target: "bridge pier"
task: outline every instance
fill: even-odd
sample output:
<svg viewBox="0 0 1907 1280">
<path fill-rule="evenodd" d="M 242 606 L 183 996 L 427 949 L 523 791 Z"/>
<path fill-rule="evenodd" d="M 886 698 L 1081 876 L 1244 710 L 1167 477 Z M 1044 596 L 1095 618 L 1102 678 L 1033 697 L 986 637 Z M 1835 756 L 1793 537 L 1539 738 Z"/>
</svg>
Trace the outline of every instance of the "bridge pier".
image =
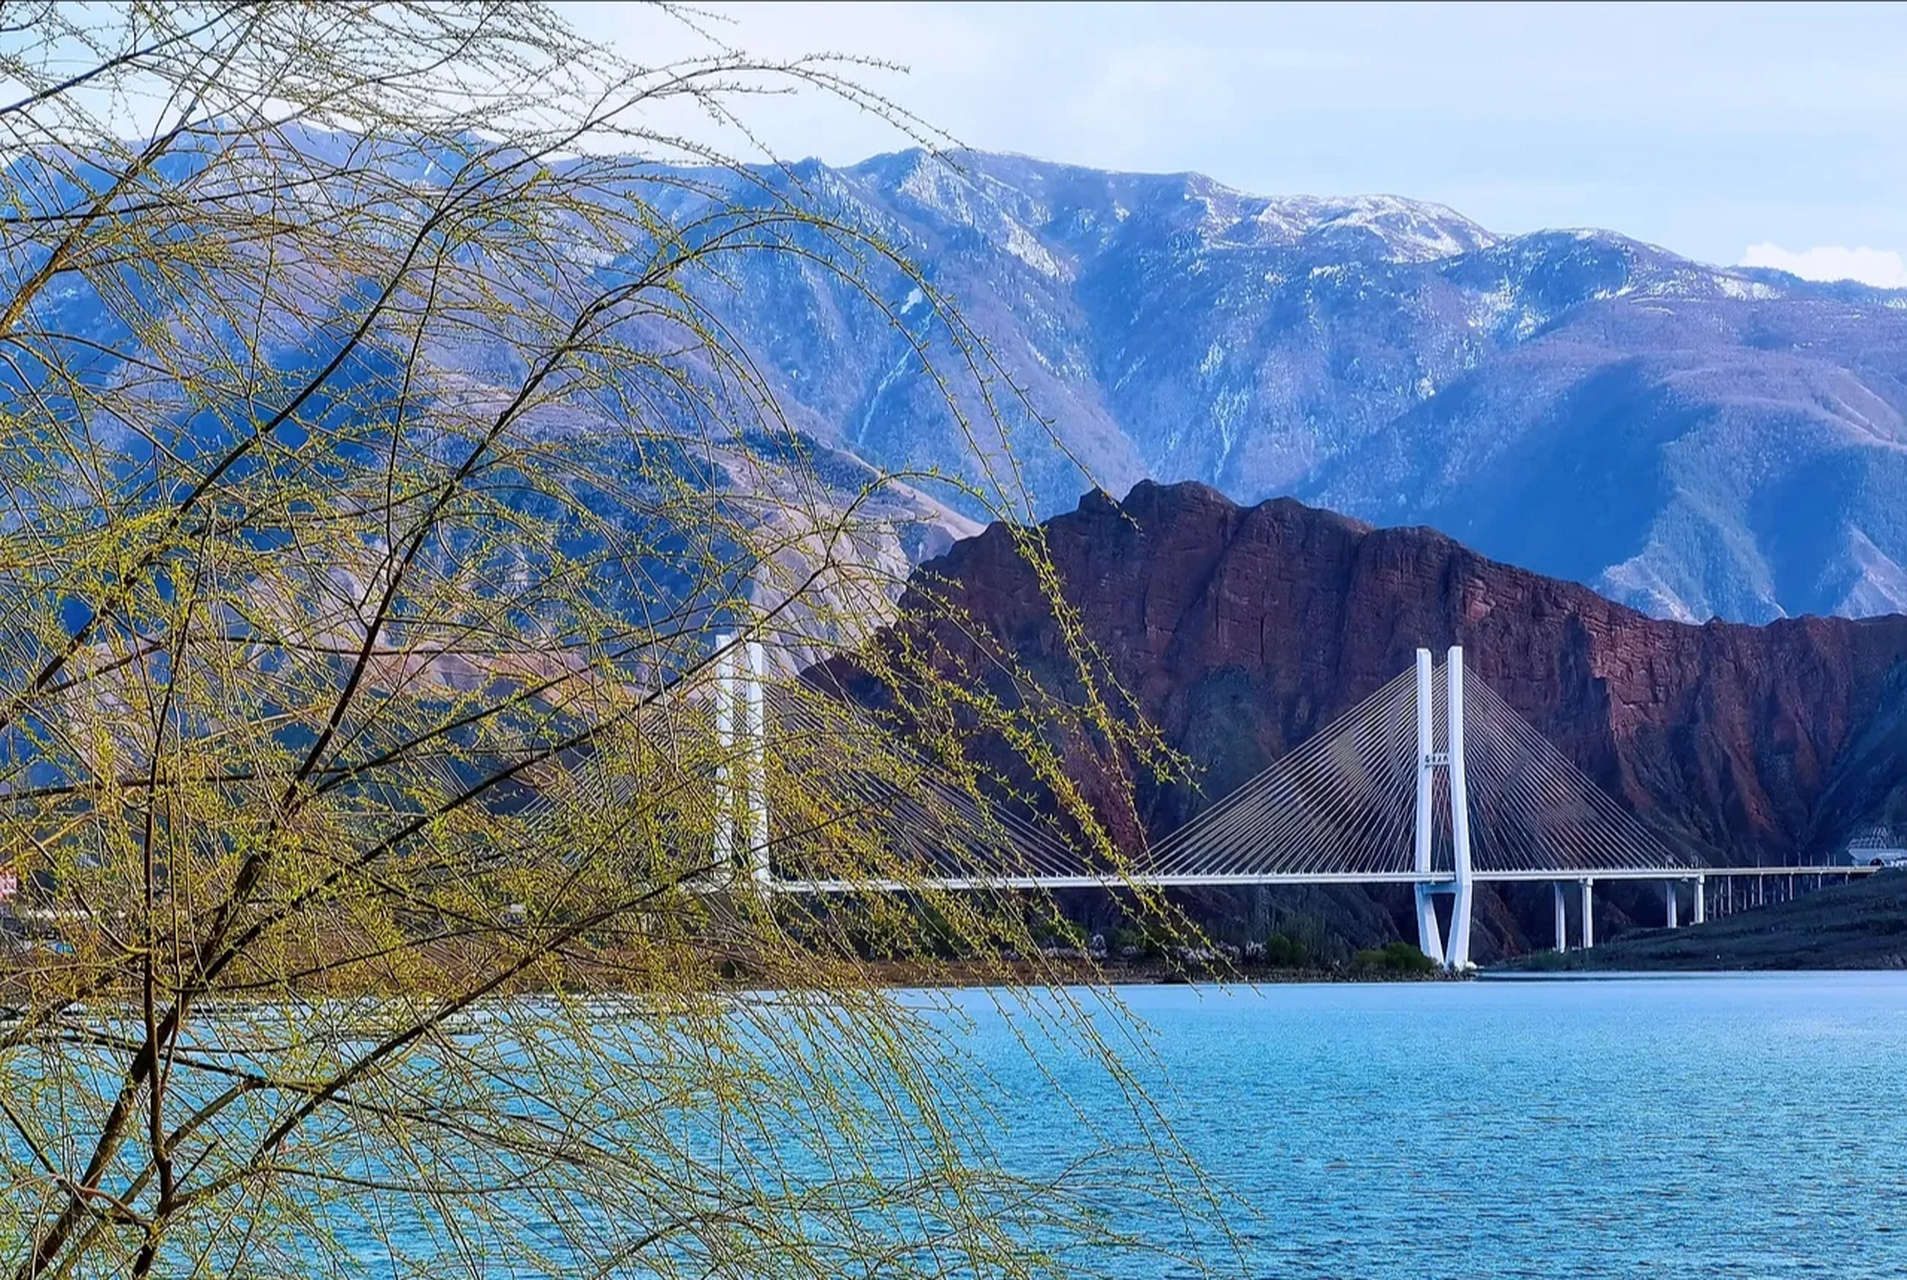
<svg viewBox="0 0 1907 1280">
<path fill-rule="evenodd" d="M 1562 883 L 1556 881 L 1552 886 L 1554 921 L 1555 950 L 1559 953 L 1567 952 L 1566 902 Z"/>
<path fill-rule="evenodd" d="M 767 666 L 765 647 L 759 640 L 746 642 L 747 679 L 744 703 L 744 732 L 746 742 L 747 778 L 743 795 L 746 818 L 745 840 L 750 877 L 755 883 L 765 885 L 771 877 L 765 741 L 766 735 L 766 694 Z"/>
<path fill-rule="evenodd" d="M 1593 879 L 1585 878 L 1579 881 L 1580 890 L 1582 923 L 1581 927 L 1582 949 L 1587 950 L 1594 947 L 1593 896 Z"/>
<path fill-rule="evenodd" d="M 1665 920 L 1667 929 L 1675 929 L 1679 926 L 1678 910 L 1677 885 L 1675 881 L 1668 881 L 1664 883 L 1665 901 Z"/>
<path fill-rule="evenodd" d="M 735 675 L 735 656 L 731 647 L 733 636 L 721 633 L 714 638 L 717 653 L 714 659 L 715 706 L 714 716 L 717 756 L 714 772 L 714 827 L 711 866 L 721 869 L 718 874 L 725 874 L 733 856 L 733 818 L 735 799 L 730 759 L 736 740 L 734 709 Z"/>
<path fill-rule="evenodd" d="M 1464 724 L 1463 654 L 1460 646 L 1449 648 L 1446 664 L 1447 691 L 1448 777 L 1453 841 L 1454 895 L 1446 967 L 1459 972 L 1470 968 L 1470 942 L 1474 891 L 1465 759 Z"/>
<path fill-rule="evenodd" d="M 1466 776 L 1464 764 L 1463 667 L 1461 647 L 1451 646 L 1446 660 L 1446 750 L 1435 751 L 1433 715 L 1433 668 L 1430 650 L 1419 648 L 1416 653 L 1417 778 L 1413 868 L 1419 876 L 1431 875 L 1435 770 L 1441 766 L 1447 770 L 1452 830 L 1453 875 L 1447 890 L 1422 881 L 1415 888 L 1420 951 L 1447 970 L 1459 972 L 1470 968 L 1470 940 L 1474 893 Z M 1439 935 L 1433 895 L 1441 891 L 1451 892 L 1453 899 L 1447 944 Z"/>
<path fill-rule="evenodd" d="M 1446 963 L 1440 928 L 1436 916 L 1432 886 L 1418 883 L 1415 887 L 1415 898 L 1420 949 L 1424 955 L 1441 967 Z"/>
<path fill-rule="evenodd" d="M 1706 881 L 1705 877 L 1698 876 L 1693 879 L 1693 896 L 1692 909 L 1693 923 L 1698 926 L 1706 923 Z"/>
<path fill-rule="evenodd" d="M 1432 656 L 1429 650 L 1420 648 L 1416 651 L 1416 730 L 1418 762 L 1413 857 L 1414 871 L 1420 875 L 1428 875 L 1431 869 L 1434 781 L 1437 758 L 1435 751 L 1432 698 Z M 1436 914 L 1431 885 L 1419 882 L 1415 887 L 1415 902 L 1420 951 L 1439 966 L 1445 965 L 1445 952 Z"/>
<path fill-rule="evenodd" d="M 718 753 L 714 774 L 715 815 L 712 862 L 722 883 L 733 880 L 737 859 L 746 860 L 748 879 L 765 886 L 770 882 L 769 818 L 766 795 L 766 694 L 767 664 L 764 646 L 758 641 L 744 641 L 738 654 L 733 646 L 737 636 L 725 632 L 714 639 L 720 654 L 714 659 L 715 685 L 714 724 Z"/>
</svg>

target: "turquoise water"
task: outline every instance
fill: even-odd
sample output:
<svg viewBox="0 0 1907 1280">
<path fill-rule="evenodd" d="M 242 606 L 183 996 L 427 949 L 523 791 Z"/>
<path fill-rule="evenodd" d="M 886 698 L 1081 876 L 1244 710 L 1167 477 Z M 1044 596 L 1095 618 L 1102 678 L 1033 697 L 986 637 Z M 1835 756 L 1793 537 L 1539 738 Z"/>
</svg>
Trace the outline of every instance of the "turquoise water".
<svg viewBox="0 0 1907 1280">
<path fill-rule="evenodd" d="M 1272 987 L 1261 989 L 1131 988 L 1120 995 L 1156 1032 L 1157 1067 L 1143 1071 L 1181 1141 L 1249 1206 L 1231 1219 L 1247 1275 L 1303 1277 L 1907 1276 L 1907 975 L 1831 974 Z M 969 995 L 977 1029 L 967 1045 L 1020 1101 L 1003 1118 L 1009 1161 L 1041 1173 L 1084 1145 L 1079 1118 L 1055 1104 L 1001 1015 Z M 1080 1061 L 1045 1062 L 1075 1100 L 1116 1114 L 1120 1105 L 1100 1070 Z M 1133 1275 L 1173 1274 L 1154 1263 Z"/>
<path fill-rule="evenodd" d="M 1040 1037 L 1036 1010 L 982 991 L 899 994 L 954 1032 L 936 1039 L 992 1108 L 969 1132 L 1018 1175 L 1067 1183 L 1115 1226 L 1227 1276 L 1317 1278 L 1832 1277 L 1907 1276 L 1907 973 L 1214 987 L 1133 987 L 1118 992 L 1130 1017 L 1098 1013 L 1102 1031 L 1194 1162 L 1220 1183 L 1223 1225 L 1163 1203 L 1158 1162 L 1121 1153 L 1076 1172 L 1075 1161 L 1135 1133 L 1133 1102 L 1069 1027 L 1057 1043 Z M 359 1274 L 396 1275 L 380 1232 L 453 1274 L 528 1280 L 543 1268 L 517 1261 L 478 1262 L 455 1250 L 470 1221 L 382 1201 L 337 1226 Z M 790 1107 L 768 1113 L 772 1131 L 711 1125 L 705 1107 L 664 1116 L 697 1151 L 721 1134 L 721 1151 L 755 1169 L 780 1154 L 799 1177 L 824 1173 L 832 1129 L 803 1144 L 801 1091 L 772 1069 L 762 1084 Z M 621 1211 L 588 1189 L 563 1203 L 568 1234 L 532 1201 L 499 1196 L 500 1222 L 575 1266 L 598 1256 L 569 1246 Z M 1127 1280 L 1165 1280 L 1202 1273 L 1153 1251 L 1070 1258 Z M 868 1158 L 893 1164 L 909 1125 L 878 1128 Z M 401 1169 L 398 1153 L 370 1151 L 359 1174 Z M 776 1027 L 784 1005 L 769 997 L 745 1002 Z M 640 1035 L 645 1019 L 606 1016 L 601 1028 Z M 516 1045 L 507 1018 L 470 1029 Z M 625 1115 L 615 1121 L 637 1141 L 657 1135 Z M 705 1274 L 689 1249 L 680 1274 Z"/>
</svg>

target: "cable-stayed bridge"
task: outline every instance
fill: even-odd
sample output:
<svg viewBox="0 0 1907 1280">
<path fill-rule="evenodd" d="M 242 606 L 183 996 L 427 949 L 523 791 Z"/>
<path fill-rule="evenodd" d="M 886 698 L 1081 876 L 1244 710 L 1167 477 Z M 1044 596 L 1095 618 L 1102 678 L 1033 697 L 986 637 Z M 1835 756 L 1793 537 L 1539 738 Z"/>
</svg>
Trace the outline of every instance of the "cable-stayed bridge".
<svg viewBox="0 0 1907 1280">
<path fill-rule="evenodd" d="M 1666 923 L 1675 928 L 1684 885 L 1696 924 L 1706 918 L 1712 880 L 1806 876 L 1868 874 L 1874 867 L 1709 867 L 1668 848 L 1482 681 L 1466 675 L 1461 648 L 1452 647 L 1441 663 L 1420 648 L 1414 665 L 1259 774 L 1124 865 L 1109 867 L 1039 826 L 941 779 L 933 768 L 858 767 L 852 750 L 803 774 L 802 786 L 855 813 L 871 815 L 899 862 L 892 876 L 834 869 L 777 847 L 766 802 L 764 742 L 770 734 L 846 746 L 859 735 L 898 761 L 890 732 L 845 700 L 802 696 L 767 679 L 760 647 L 729 645 L 718 660 L 714 724 L 727 764 L 716 775 L 716 864 L 737 866 L 761 890 L 790 893 L 1101 889 L 1350 884 L 1414 886 L 1420 947 L 1451 970 L 1469 967 L 1473 891 L 1478 883 L 1545 882 L 1552 884 L 1557 949 L 1567 947 L 1568 894 L 1580 896 L 1579 945 L 1593 946 L 1594 885 L 1599 880 L 1661 881 Z"/>
</svg>

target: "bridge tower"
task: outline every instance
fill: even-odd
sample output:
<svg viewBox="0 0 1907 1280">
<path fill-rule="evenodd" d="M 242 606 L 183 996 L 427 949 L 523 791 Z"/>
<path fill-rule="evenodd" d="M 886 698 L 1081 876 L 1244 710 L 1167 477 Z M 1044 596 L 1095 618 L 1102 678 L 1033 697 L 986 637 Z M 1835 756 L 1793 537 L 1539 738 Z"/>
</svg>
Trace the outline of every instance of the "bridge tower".
<svg viewBox="0 0 1907 1280">
<path fill-rule="evenodd" d="M 746 643 L 747 674 L 744 705 L 744 727 L 748 781 L 744 796 L 745 827 L 744 836 L 749 876 L 757 885 L 766 887 L 771 877 L 766 762 L 766 687 L 768 675 L 765 647 L 759 640 L 751 640 Z"/>
<path fill-rule="evenodd" d="M 1419 648 L 1416 654 L 1416 697 L 1417 759 L 1414 872 L 1427 877 L 1431 871 L 1436 770 L 1447 771 L 1453 857 L 1453 879 L 1444 883 L 1418 882 L 1415 889 L 1420 948 L 1426 956 L 1453 972 L 1468 969 L 1474 887 L 1469 825 L 1467 781 L 1464 763 L 1463 662 L 1461 646 L 1451 646 L 1446 658 L 1445 749 L 1438 751 L 1435 741 L 1433 662 L 1430 650 Z M 1447 893 L 1453 898 L 1448 946 L 1442 940 L 1433 896 Z"/>
<path fill-rule="evenodd" d="M 763 644 L 752 639 L 737 645 L 737 636 L 725 634 L 716 637 L 714 722 L 718 752 L 714 781 L 715 818 L 712 862 L 725 880 L 732 878 L 737 857 L 745 857 L 748 878 L 766 886 L 771 878 L 765 761 L 767 661 Z"/>
<path fill-rule="evenodd" d="M 736 741 L 734 707 L 735 669 L 734 636 L 719 633 L 714 639 L 714 699 L 713 717 L 716 742 L 713 794 L 714 823 L 711 865 L 720 876 L 731 866 L 733 857 L 735 792 L 731 761 Z"/>
</svg>

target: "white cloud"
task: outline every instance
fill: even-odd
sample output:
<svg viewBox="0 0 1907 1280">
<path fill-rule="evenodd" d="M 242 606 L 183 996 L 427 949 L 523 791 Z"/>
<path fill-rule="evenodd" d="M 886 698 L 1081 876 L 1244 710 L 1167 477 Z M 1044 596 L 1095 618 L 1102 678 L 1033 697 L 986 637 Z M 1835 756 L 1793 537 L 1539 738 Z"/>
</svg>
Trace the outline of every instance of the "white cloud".
<svg viewBox="0 0 1907 1280">
<path fill-rule="evenodd" d="M 1746 248 L 1739 265 L 1779 269 L 1808 280 L 1827 281 L 1851 280 L 1882 288 L 1907 288 L 1907 263 L 1899 252 L 1862 247 L 1818 246 L 1797 252 L 1769 243 L 1759 243 Z"/>
</svg>

